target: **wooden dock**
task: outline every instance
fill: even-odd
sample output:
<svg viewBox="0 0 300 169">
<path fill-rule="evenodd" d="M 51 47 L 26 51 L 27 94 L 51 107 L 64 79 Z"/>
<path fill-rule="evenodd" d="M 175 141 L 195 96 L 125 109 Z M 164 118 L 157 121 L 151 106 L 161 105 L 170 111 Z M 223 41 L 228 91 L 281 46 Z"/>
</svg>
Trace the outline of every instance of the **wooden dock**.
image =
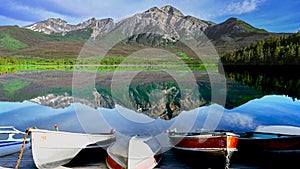
<svg viewBox="0 0 300 169">
<path fill-rule="evenodd" d="M 99 151 L 99 150 L 95 152 L 87 151 L 82 151 L 68 164 L 62 167 L 63 166 L 55 168 L 58 169 L 108 169 L 105 163 L 106 156 L 106 152 L 102 149 L 104 151 Z M 193 167 L 187 165 L 183 162 L 174 156 L 173 151 L 169 151 L 165 153 L 162 162 L 159 166 L 155 167 L 155 169 L 193 169 Z M 0 169 L 14 169 L 15 166 L 18 159 L 19 153 L 16 153 L 11 155 L 0 157 Z M 31 149 L 26 149 L 21 160 L 21 162 L 19 166 L 19 169 L 37 169 L 34 164 L 34 161 L 33 161 Z M 260 167 L 249 165 L 238 164 L 234 164 L 229 168 L 232 169 L 261 169 L 265 167 Z"/>
<path fill-rule="evenodd" d="M 95 158 L 97 157 L 87 159 L 87 157 L 86 152 L 83 151 L 78 154 L 70 163 L 63 167 L 59 167 L 55 169 L 70 169 L 68 168 L 75 169 L 107 169 L 105 162 L 105 154 L 101 154 L 104 152 L 100 152 L 100 154 L 99 158 Z M 19 169 L 37 169 L 35 166 L 32 156 L 32 154 L 31 149 L 26 149 L 23 154 L 19 167 Z M 7 155 L 9 156 L 0 157 L 0 169 L 14 169 L 15 166 L 18 159 L 19 153 L 14 153 L 16 154 Z"/>
<path fill-rule="evenodd" d="M 14 153 L 16 154 L 7 155 L 9 156 L 0 157 L 0 168 L 14 168 L 18 159 L 19 153 Z M 23 154 L 19 168 L 35 169 L 35 166 L 32 157 L 31 151 L 30 149 L 26 149 Z"/>
</svg>

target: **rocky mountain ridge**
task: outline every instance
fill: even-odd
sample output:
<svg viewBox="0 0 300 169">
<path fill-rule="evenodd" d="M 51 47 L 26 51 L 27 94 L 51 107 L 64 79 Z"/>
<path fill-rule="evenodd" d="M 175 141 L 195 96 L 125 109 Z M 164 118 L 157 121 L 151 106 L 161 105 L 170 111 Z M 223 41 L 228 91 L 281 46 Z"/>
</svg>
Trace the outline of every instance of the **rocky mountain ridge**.
<svg viewBox="0 0 300 169">
<path fill-rule="evenodd" d="M 107 33 L 111 31 L 120 27 L 124 28 L 126 35 L 133 35 L 138 33 L 146 28 L 158 26 L 164 33 L 166 37 L 174 38 L 172 40 L 177 40 L 181 37 L 178 35 L 194 35 L 200 34 L 205 31 L 208 35 L 212 35 L 222 33 L 223 29 L 229 30 L 233 33 L 247 32 L 243 28 L 238 26 L 232 21 L 238 19 L 231 18 L 221 24 L 217 24 L 210 21 L 202 20 L 192 16 L 185 16 L 182 12 L 175 8 L 169 5 L 160 8 L 154 7 L 141 13 L 138 13 L 130 17 L 124 19 L 116 23 L 112 18 L 101 19 L 99 20 L 92 18 L 76 25 L 72 25 L 63 20 L 59 18 L 56 19 L 52 18 L 26 26 L 25 28 L 35 31 L 41 32 L 47 34 L 60 34 L 65 35 L 73 31 L 90 28 L 93 29 L 93 33 L 91 35 L 92 38 L 96 38 L 99 35 Z M 253 28 L 253 31 L 259 30 L 246 23 L 244 25 L 248 25 Z M 263 33 L 267 33 L 266 31 Z"/>
<path fill-rule="evenodd" d="M 64 36 L 65 35 L 70 32 L 74 31 L 79 30 L 90 28 L 97 28 L 101 29 L 105 28 L 106 25 L 114 24 L 114 23 L 113 19 L 109 18 L 105 19 L 97 20 L 94 18 L 92 18 L 86 21 L 80 23 L 76 25 L 72 25 L 70 24 L 66 21 L 59 18 L 49 18 L 49 19 L 42 21 L 26 26 L 24 27 L 26 28 L 34 31 L 41 32 L 47 34 L 60 34 Z"/>
<path fill-rule="evenodd" d="M 244 34 L 249 33 L 268 33 L 267 31 L 263 29 L 259 29 L 254 27 L 247 23 L 237 18 L 234 18 L 232 17 L 223 22 L 222 23 L 213 25 L 206 30 L 206 34 L 210 37 L 216 39 L 221 37 L 222 36 L 227 37 Z"/>
<path fill-rule="evenodd" d="M 202 20 L 192 16 L 186 16 L 179 10 L 174 7 L 168 5 L 160 8 L 154 7 L 149 9 L 141 13 L 138 13 L 132 16 L 117 22 L 110 18 L 102 19 L 99 20 L 92 18 L 76 25 L 72 25 L 61 19 L 56 19 L 52 18 L 26 26 L 25 28 L 35 31 L 47 34 L 60 34 L 64 36 L 75 32 L 79 30 L 91 29 L 90 38 L 94 39 L 106 35 L 110 32 L 114 31 L 121 30 L 124 35 L 128 37 L 153 31 L 168 42 L 177 42 L 182 36 L 195 38 L 205 34 L 212 42 L 220 53 L 226 52 L 226 51 L 240 47 L 243 47 L 259 40 L 263 40 L 272 34 L 262 29 L 258 29 L 243 21 L 236 18 L 231 18 L 221 23 L 217 24 L 210 21 Z"/>
</svg>

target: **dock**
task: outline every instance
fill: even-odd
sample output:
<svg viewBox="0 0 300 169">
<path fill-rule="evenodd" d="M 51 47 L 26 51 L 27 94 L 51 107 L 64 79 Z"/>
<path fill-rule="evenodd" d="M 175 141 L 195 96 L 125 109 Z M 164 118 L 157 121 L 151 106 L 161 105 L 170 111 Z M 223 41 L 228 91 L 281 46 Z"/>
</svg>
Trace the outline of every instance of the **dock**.
<svg viewBox="0 0 300 169">
<path fill-rule="evenodd" d="M 0 157 L 0 168 L 14 168 L 18 159 L 19 153 L 15 153 L 7 156 Z M 26 149 L 23 154 L 19 168 L 21 168 L 36 169 L 33 161 L 31 151 L 30 149 Z"/>
<path fill-rule="evenodd" d="M 100 152 L 101 157 L 100 155 L 96 160 L 96 157 L 87 159 L 86 152 L 82 151 L 68 164 L 65 166 L 58 167 L 55 169 L 107 169 L 105 162 L 105 156 L 104 152 Z M 0 157 L 0 169 L 14 169 L 15 166 L 19 156 L 19 152 L 14 154 L 8 155 L 9 156 Z M 35 166 L 32 156 L 32 154 L 31 149 L 26 149 L 23 154 L 19 167 L 19 169 L 37 169 Z"/>
<path fill-rule="evenodd" d="M 81 151 L 69 164 L 55 168 L 58 169 L 108 169 L 105 162 L 106 156 L 106 151 L 101 151 L 97 150 L 96 152 L 86 151 Z M 177 158 L 174 155 L 172 150 L 164 153 L 164 156 L 161 164 L 155 167 L 154 169 L 192 169 L 196 167 L 186 165 L 181 159 L 181 157 Z M 0 169 L 14 169 L 15 166 L 18 159 L 19 153 L 15 153 L 4 157 L 0 157 Z M 26 149 L 20 162 L 19 169 L 36 169 L 32 156 L 31 149 Z M 230 168 L 231 169 L 264 169 L 265 167 L 254 165 L 250 163 L 250 165 L 240 164 L 234 162 Z"/>
</svg>

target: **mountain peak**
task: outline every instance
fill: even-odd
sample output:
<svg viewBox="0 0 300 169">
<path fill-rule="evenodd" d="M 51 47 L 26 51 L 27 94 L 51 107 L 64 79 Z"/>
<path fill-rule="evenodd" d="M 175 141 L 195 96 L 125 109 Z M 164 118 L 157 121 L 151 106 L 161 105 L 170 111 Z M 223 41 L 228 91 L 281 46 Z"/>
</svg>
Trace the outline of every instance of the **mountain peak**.
<svg viewBox="0 0 300 169">
<path fill-rule="evenodd" d="M 241 32 L 254 33 L 252 32 L 259 33 L 267 33 L 267 31 L 265 30 L 256 28 L 249 24 L 244 21 L 237 18 L 232 17 L 228 19 L 224 22 L 220 24 L 224 24 L 230 26 L 237 31 Z"/>
<path fill-rule="evenodd" d="M 206 31 L 207 36 L 212 39 L 225 38 L 229 38 L 227 37 L 233 38 L 252 34 L 254 33 L 259 34 L 264 34 L 268 33 L 268 32 L 262 29 L 260 29 L 256 28 L 249 24 L 244 21 L 237 18 L 232 17 L 219 24 L 214 25 L 208 28 Z"/>
<path fill-rule="evenodd" d="M 155 12 L 162 11 L 157 7 L 153 7 L 148 10 L 145 12 Z"/>
<path fill-rule="evenodd" d="M 232 18 L 227 19 L 227 21 L 239 21 L 240 19 L 234 17 L 230 17 Z M 226 21 L 225 20 L 225 22 L 226 22 Z"/>
<path fill-rule="evenodd" d="M 62 18 L 47 18 L 49 19 L 45 20 L 45 22 L 49 22 L 58 23 L 62 23 L 67 24 L 67 22 L 66 21 L 61 19 Z"/>
<path fill-rule="evenodd" d="M 160 9 L 168 14 L 172 15 L 183 16 L 184 16 L 183 13 L 174 7 L 170 5 L 166 5 L 168 6 L 161 7 Z"/>
<path fill-rule="evenodd" d="M 47 20 L 41 21 L 24 27 L 35 31 L 46 33 L 45 34 L 59 33 L 63 33 L 67 31 L 71 30 L 71 25 L 69 25 L 66 21 L 59 18 L 48 18 Z"/>
</svg>

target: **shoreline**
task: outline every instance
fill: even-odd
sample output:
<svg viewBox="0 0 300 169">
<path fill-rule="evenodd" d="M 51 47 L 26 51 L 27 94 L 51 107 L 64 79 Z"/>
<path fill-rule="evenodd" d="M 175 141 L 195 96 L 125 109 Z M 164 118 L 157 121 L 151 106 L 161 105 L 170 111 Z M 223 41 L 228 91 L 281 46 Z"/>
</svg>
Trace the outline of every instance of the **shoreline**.
<svg viewBox="0 0 300 169">
<path fill-rule="evenodd" d="M 72 161 L 64 166 L 59 167 L 55 169 L 108 169 L 105 162 L 106 158 L 106 152 L 102 149 L 100 150 L 96 150 L 92 152 L 82 150 Z M 231 164 L 229 168 L 232 169 L 264 169 L 281 167 L 282 168 L 287 168 L 295 166 L 296 163 L 283 163 L 286 161 L 277 161 L 274 163 L 273 159 L 270 157 L 259 159 L 258 158 L 264 156 L 259 154 L 258 157 L 251 158 L 251 156 L 244 157 L 244 160 L 236 157 L 240 155 L 236 151 L 233 155 Z M 174 150 L 172 149 L 163 153 L 163 157 L 161 163 L 153 169 L 169 169 L 173 168 L 190 169 L 195 169 L 200 167 L 201 161 L 194 162 L 193 164 L 186 163 L 180 156 L 174 154 Z M 19 153 L 15 153 L 4 157 L 0 157 L 0 169 L 11 169 L 15 167 L 16 162 L 18 158 Z M 25 149 L 19 168 L 20 169 L 36 169 L 32 156 L 31 149 Z M 291 162 L 296 162 L 298 159 L 292 159 Z M 92 157 L 92 154 L 97 155 Z"/>
</svg>

